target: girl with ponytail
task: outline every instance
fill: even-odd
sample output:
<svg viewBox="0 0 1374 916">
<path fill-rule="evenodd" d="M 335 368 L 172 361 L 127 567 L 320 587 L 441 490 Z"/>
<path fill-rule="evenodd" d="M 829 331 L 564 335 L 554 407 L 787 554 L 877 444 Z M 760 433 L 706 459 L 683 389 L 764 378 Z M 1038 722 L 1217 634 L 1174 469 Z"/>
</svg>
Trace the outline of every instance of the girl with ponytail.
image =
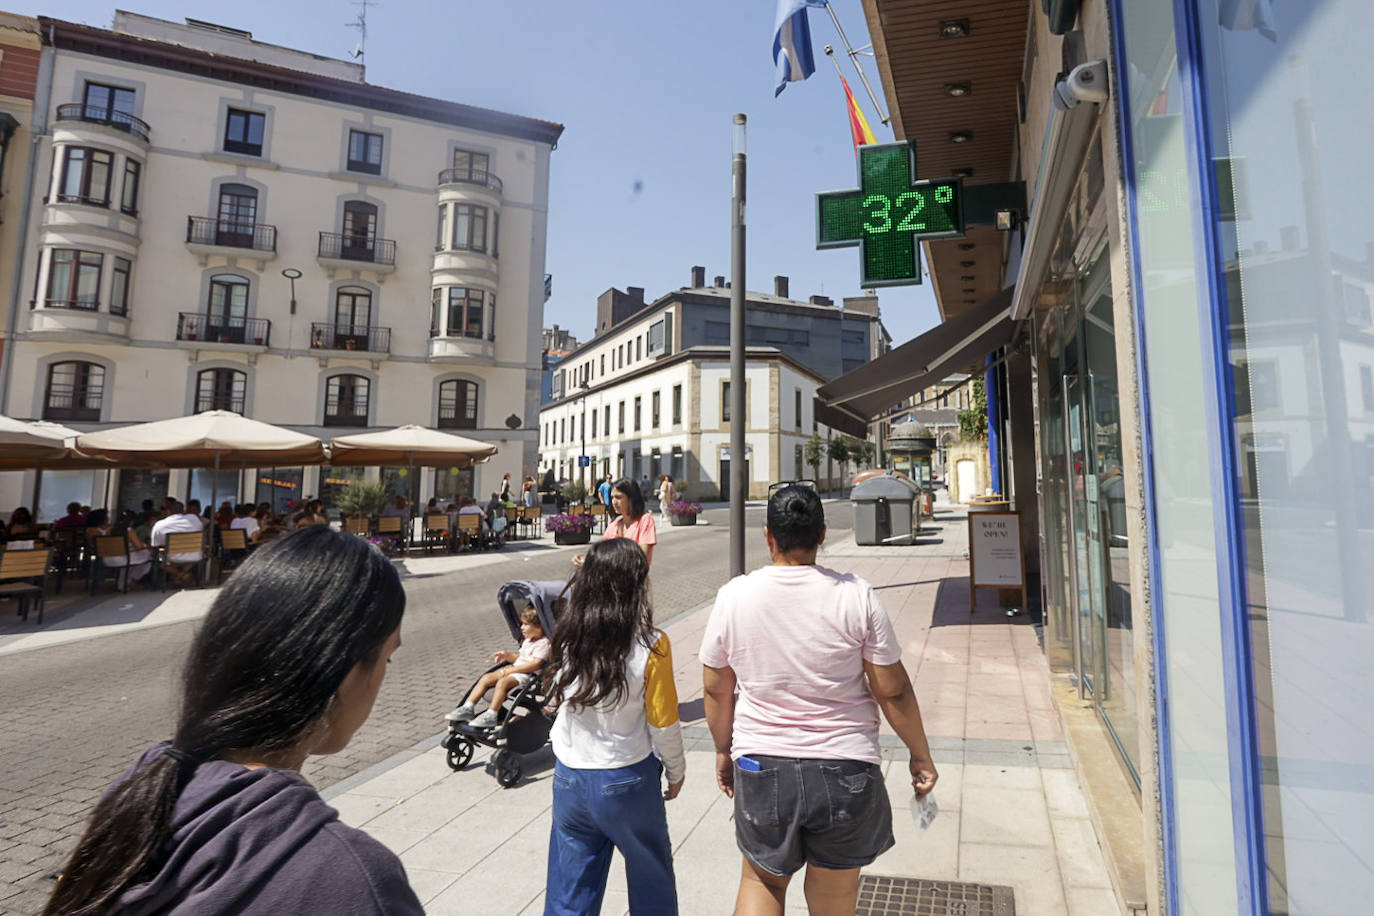
<svg viewBox="0 0 1374 916">
<path fill-rule="evenodd" d="M 155 745 L 105 794 L 59 880 L 44 915 L 190 913 L 205 914 L 298 913 L 417 914 L 423 911 L 396 856 L 362 832 L 342 824 L 299 771 L 308 755 L 340 752 L 370 713 L 398 638 L 406 598 L 393 565 L 366 541 L 319 526 L 305 528 L 259 549 L 242 565 L 216 599 L 192 644 L 183 677 L 183 698 L 172 741 Z"/>
</svg>

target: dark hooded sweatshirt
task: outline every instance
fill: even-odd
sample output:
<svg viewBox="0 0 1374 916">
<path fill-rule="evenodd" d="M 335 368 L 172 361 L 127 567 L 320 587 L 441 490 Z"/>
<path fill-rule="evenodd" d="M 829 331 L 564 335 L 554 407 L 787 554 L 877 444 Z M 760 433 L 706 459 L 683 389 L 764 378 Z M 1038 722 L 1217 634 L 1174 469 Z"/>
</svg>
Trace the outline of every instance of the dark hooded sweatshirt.
<svg viewBox="0 0 1374 916">
<path fill-rule="evenodd" d="M 397 856 L 362 831 L 345 825 L 305 778 L 294 772 L 267 768 L 251 769 L 223 761 L 209 761 L 197 766 L 175 804 L 172 833 L 153 879 L 130 886 L 121 896 L 113 912 L 121 914 L 344 914 L 402 916 L 424 913 Z M 134 770 L 165 749 L 165 742 L 146 751 Z"/>
</svg>

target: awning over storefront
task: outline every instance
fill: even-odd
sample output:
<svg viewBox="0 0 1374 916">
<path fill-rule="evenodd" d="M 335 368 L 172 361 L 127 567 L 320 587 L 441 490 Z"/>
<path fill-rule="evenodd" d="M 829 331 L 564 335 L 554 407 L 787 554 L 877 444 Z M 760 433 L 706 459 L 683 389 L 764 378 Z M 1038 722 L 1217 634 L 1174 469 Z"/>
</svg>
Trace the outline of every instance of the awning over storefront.
<svg viewBox="0 0 1374 916">
<path fill-rule="evenodd" d="M 818 389 L 815 406 L 817 420 L 833 428 L 859 436 L 865 436 L 870 421 L 915 393 L 939 381 L 951 373 L 971 369 L 990 352 L 1008 343 L 1014 334 L 1016 323 L 1011 317 L 1013 289 L 1009 287 L 879 358 L 834 380 Z"/>
</svg>

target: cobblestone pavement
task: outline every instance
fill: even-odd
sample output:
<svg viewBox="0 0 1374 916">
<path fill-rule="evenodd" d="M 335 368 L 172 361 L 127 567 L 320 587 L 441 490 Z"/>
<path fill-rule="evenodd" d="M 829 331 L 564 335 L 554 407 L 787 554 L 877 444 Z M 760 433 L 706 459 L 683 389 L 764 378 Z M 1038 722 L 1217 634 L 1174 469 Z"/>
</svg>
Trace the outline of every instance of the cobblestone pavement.
<svg viewBox="0 0 1374 916">
<path fill-rule="evenodd" d="M 171 733 L 180 665 L 194 630 L 193 621 L 19 653 L 0 659 L 0 883 L 0 914 L 31 914 L 40 911 L 52 885 L 47 877 L 61 867 L 102 790 L 148 746 Z M 456 696 L 486 664 L 487 654 L 510 643 L 511 636 L 494 602 L 499 585 L 512 579 L 560 579 L 569 574 L 571 553 L 565 550 L 511 552 L 505 561 L 452 573 L 406 577 L 407 603 L 402 649 L 395 656 L 371 717 L 343 753 L 312 760 L 303 771 L 321 790 L 441 731 L 443 715 L 456 704 Z M 707 602 L 728 576 L 728 517 L 724 508 L 706 512 L 710 526 L 669 531 L 656 553 L 653 574 L 656 616 L 662 621 Z M 747 567 L 752 569 L 766 561 L 760 507 L 748 511 Z M 849 503 L 833 503 L 826 506 L 831 530 L 850 527 Z"/>
</svg>

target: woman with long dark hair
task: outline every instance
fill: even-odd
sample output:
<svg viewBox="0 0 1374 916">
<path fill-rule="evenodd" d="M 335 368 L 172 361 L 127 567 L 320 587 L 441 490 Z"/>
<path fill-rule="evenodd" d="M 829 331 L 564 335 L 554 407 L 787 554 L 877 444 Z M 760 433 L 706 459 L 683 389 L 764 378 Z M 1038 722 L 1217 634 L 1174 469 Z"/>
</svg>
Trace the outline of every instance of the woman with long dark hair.
<svg viewBox="0 0 1374 916">
<path fill-rule="evenodd" d="M 911 681 L 900 659 L 900 644 L 872 586 L 860 578 L 821 567 L 815 561 L 826 531 L 823 505 L 813 489 L 792 484 L 769 497 L 765 535 L 772 564 L 733 579 L 719 590 L 698 654 L 704 666 L 705 714 L 716 749 L 718 787 L 734 800 L 735 832 L 744 858 L 735 912 L 752 916 L 782 916 L 790 877 L 805 866 L 805 894 L 811 913 L 855 913 L 860 870 L 893 845 L 891 809 L 882 774 L 878 735 L 880 711 L 909 751 L 909 772 L 916 797 L 927 795 L 938 781 Z"/>
<path fill-rule="evenodd" d="M 345 826 L 298 771 L 309 755 L 340 752 L 369 715 L 398 639 L 406 597 L 393 565 L 365 540 L 314 525 L 262 547 L 246 560 L 217 597 L 192 644 L 184 672 L 180 715 L 171 741 L 155 745 L 106 793 L 58 882 L 44 914 L 140 914 L 194 912 L 198 914 L 301 913 L 417 914 L 423 911 L 396 856 L 361 831 Z"/>
<path fill-rule="evenodd" d="M 599 542 L 590 550 L 571 583 L 569 605 L 557 621 L 551 660 L 552 695 L 561 702 L 551 737 L 556 760 L 545 913 L 561 916 L 599 913 L 613 849 L 619 849 L 625 862 L 630 911 L 636 914 L 677 914 L 676 890 L 664 802 L 677 797 L 685 776 L 685 757 L 679 723 L 670 644 L 666 635 L 653 627 L 647 584 L 648 563 L 643 551 L 627 538 Z M 660 792 L 660 775 L 666 775 L 667 789 Z"/>
<path fill-rule="evenodd" d="M 611 510 L 615 517 L 608 525 L 602 540 L 625 538 L 633 541 L 641 547 L 648 563 L 652 563 L 654 549 L 657 542 L 656 527 L 652 514 L 647 511 L 645 498 L 639 484 L 630 478 L 622 478 L 611 485 Z"/>
</svg>

